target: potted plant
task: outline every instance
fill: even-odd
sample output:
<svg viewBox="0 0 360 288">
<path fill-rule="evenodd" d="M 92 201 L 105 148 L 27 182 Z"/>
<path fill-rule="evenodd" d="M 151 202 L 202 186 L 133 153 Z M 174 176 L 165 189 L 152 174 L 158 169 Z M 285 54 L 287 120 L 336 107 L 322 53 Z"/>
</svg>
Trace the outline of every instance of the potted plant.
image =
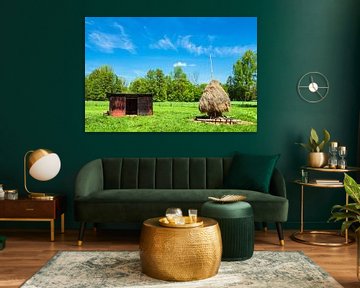
<svg viewBox="0 0 360 288">
<path fill-rule="evenodd" d="M 345 229 L 354 228 L 356 236 L 357 244 L 357 276 L 360 281 L 360 278 L 360 244 L 360 186 L 352 177 L 345 173 L 344 174 L 344 187 L 346 192 L 354 202 L 346 205 L 334 205 L 331 212 L 331 216 L 328 221 L 342 221 L 341 232 L 344 233 Z"/>
<path fill-rule="evenodd" d="M 315 167 L 317 168 L 325 166 L 327 163 L 328 158 L 328 154 L 324 152 L 324 148 L 326 143 L 329 142 L 330 138 L 330 133 L 325 129 L 323 129 L 323 133 L 324 137 L 323 140 L 320 141 L 319 137 L 315 129 L 311 127 L 310 135 L 308 143 L 297 143 L 308 151 L 309 151 L 308 158 L 308 165 L 311 167 Z"/>
</svg>

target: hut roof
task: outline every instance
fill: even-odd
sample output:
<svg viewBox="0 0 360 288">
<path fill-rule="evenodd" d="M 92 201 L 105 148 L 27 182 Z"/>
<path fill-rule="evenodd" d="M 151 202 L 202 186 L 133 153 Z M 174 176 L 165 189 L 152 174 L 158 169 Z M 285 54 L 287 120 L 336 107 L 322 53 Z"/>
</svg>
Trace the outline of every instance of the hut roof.
<svg viewBox="0 0 360 288">
<path fill-rule="evenodd" d="M 125 97 L 129 98 L 144 97 L 153 97 L 153 94 L 149 93 L 106 93 L 106 96 L 107 98 L 115 96 L 116 97 Z"/>
</svg>

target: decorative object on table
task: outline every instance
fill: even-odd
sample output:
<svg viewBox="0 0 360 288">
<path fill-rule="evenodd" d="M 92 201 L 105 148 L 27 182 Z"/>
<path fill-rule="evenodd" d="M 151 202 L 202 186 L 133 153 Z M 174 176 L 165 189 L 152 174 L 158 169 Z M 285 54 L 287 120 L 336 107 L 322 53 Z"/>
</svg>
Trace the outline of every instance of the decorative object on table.
<svg viewBox="0 0 360 288">
<path fill-rule="evenodd" d="M 4 236 L 0 236 L 0 250 L 4 249 L 6 245 L 6 237 Z"/>
<path fill-rule="evenodd" d="M 347 203 L 344 205 L 334 205 L 331 212 L 331 217 L 328 219 L 331 221 L 343 221 L 341 228 L 342 233 L 347 233 L 347 231 L 350 227 L 354 227 L 356 236 L 357 244 L 357 276 L 360 281 L 360 186 L 352 177 L 345 173 L 344 174 L 344 187 L 347 194 L 349 196 L 353 199 L 354 203 Z"/>
<path fill-rule="evenodd" d="M 325 146 L 330 139 L 330 133 L 325 129 L 323 129 L 323 133 L 324 137 L 323 140 L 320 141 L 319 137 L 315 129 L 311 127 L 310 135 L 308 143 L 296 143 L 304 148 L 309 152 L 308 157 L 308 165 L 311 167 L 316 167 L 316 168 L 325 166 L 327 163 L 328 157 L 327 153 L 323 152 Z"/>
<path fill-rule="evenodd" d="M 181 222 L 183 222 L 182 215 L 183 217 L 182 210 L 179 208 L 167 208 L 165 215 L 169 223 L 176 224 L 186 224 Z"/>
<path fill-rule="evenodd" d="M 218 223 L 214 219 L 206 218 L 201 218 L 205 225 L 195 228 L 171 229 L 163 227 L 159 224 L 159 218 L 152 218 L 144 221 L 142 225 L 139 248 L 140 252 L 141 271 L 148 276 L 158 279 L 169 281 L 187 281 L 205 279 L 216 275 L 220 266 L 222 249 L 221 235 Z"/>
<path fill-rule="evenodd" d="M 188 216 L 183 216 L 181 217 L 185 220 L 183 222 L 179 223 L 173 223 L 169 222 L 167 218 L 165 217 L 159 219 L 159 222 L 161 226 L 172 228 L 191 228 L 198 227 L 203 225 L 203 221 L 201 219 L 197 219 L 199 220 L 195 222 Z"/>
<path fill-rule="evenodd" d="M 338 164 L 337 154 L 338 152 L 338 143 L 336 142 L 330 142 L 329 145 L 329 152 L 330 156 L 328 160 L 328 168 L 332 169 L 336 169 Z"/>
<path fill-rule="evenodd" d="M 18 198 L 18 190 L 16 189 L 11 189 L 9 190 L 4 190 L 5 192 L 5 199 L 10 200 L 17 200 Z"/>
<path fill-rule="evenodd" d="M 188 209 L 188 215 L 190 219 L 191 224 L 192 223 L 196 223 L 198 222 L 197 219 L 198 214 L 197 211 L 198 213 L 197 209 Z"/>
<path fill-rule="evenodd" d="M 338 149 L 338 154 L 340 158 L 338 162 L 338 167 L 336 168 L 342 169 L 346 169 L 346 162 L 345 158 L 347 154 L 346 147 L 344 146 L 340 146 Z"/>
<path fill-rule="evenodd" d="M 234 287 L 253 288 L 264 287 L 311 288 L 315 287 L 338 288 L 342 287 L 337 281 L 302 252 L 294 251 L 255 251 L 253 257 L 246 261 L 226 261 L 222 262 L 217 276 L 199 281 L 185 282 L 168 282 L 152 278 L 143 274 L 140 269 L 140 259 L 138 251 L 60 251 L 34 275 L 23 284 L 22 288 L 29 288 L 40 287 L 55 288 L 72 286 L 77 287 L 140 287 L 147 288 L 151 287 L 164 288 L 205 288 Z M 276 286 L 271 285 L 276 282 Z"/>
<path fill-rule="evenodd" d="M 301 77 L 298 82 L 297 86 L 297 90 L 300 97 L 305 101 L 309 103 L 318 103 L 324 100 L 328 94 L 329 90 L 329 82 L 325 75 L 319 72 L 308 72 Z"/>
<path fill-rule="evenodd" d="M 333 179 L 315 179 L 315 183 L 317 184 L 324 185 L 341 185 L 343 184 L 339 181 L 341 180 Z"/>
<path fill-rule="evenodd" d="M 34 198 L 51 199 L 53 196 L 42 193 L 36 193 L 28 191 L 27 182 L 27 170 L 29 170 L 29 174 L 34 178 L 40 181 L 46 181 L 50 180 L 56 176 L 60 170 L 61 166 L 61 162 L 59 156 L 51 151 L 46 149 L 39 149 L 35 150 L 31 150 L 27 152 L 24 157 L 24 186 L 27 193 L 30 198 Z"/>
<path fill-rule="evenodd" d="M 304 170 L 306 169 L 301 169 L 301 182 L 303 183 L 307 183 L 309 182 L 308 175 L 308 171 Z"/>
<path fill-rule="evenodd" d="M 5 198 L 5 191 L 3 189 L 3 184 L 0 184 L 0 200 L 6 199 Z"/>
<path fill-rule="evenodd" d="M 222 206 L 220 202 L 206 201 L 201 208 L 201 216 L 212 218 L 218 221 L 220 228 L 223 247 L 222 260 L 230 261 L 245 260 L 252 257 L 254 249 L 254 219 L 252 207 L 248 202 L 233 202 Z"/>
<path fill-rule="evenodd" d="M 246 196 L 240 195 L 224 195 L 219 198 L 215 197 L 208 197 L 208 199 L 209 199 L 216 202 L 225 203 L 229 203 L 233 202 L 242 201 L 246 199 Z"/>
</svg>

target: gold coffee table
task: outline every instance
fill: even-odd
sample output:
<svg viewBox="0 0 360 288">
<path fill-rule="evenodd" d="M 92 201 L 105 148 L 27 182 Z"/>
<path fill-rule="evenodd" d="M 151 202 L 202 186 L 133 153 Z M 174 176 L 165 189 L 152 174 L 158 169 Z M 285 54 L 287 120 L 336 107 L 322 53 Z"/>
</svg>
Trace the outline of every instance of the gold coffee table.
<svg viewBox="0 0 360 288">
<path fill-rule="evenodd" d="M 208 278 L 216 275 L 220 266 L 222 251 L 221 233 L 217 221 L 213 219 L 200 217 L 202 218 L 198 219 L 204 222 L 203 226 L 192 228 L 174 228 L 164 227 L 159 224 L 159 218 L 152 218 L 143 222 L 140 240 L 140 256 L 142 272 L 153 278 L 170 281 L 188 281 Z"/>
</svg>

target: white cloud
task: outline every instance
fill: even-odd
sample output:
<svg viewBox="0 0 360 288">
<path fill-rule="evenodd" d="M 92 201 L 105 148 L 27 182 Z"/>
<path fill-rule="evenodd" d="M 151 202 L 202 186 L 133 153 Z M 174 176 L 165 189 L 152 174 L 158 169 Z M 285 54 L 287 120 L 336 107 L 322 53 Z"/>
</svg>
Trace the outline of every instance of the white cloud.
<svg viewBox="0 0 360 288">
<path fill-rule="evenodd" d="M 201 55 L 210 55 L 222 57 L 237 55 L 242 55 L 245 51 L 250 50 L 256 51 L 256 45 L 232 46 L 224 46 L 202 45 L 197 44 L 192 40 L 193 36 L 192 35 L 178 36 L 177 41 L 173 43 L 166 35 L 161 39 L 156 42 L 157 43 L 150 44 L 150 48 L 154 49 L 171 50 L 177 50 L 180 48 L 184 49 L 190 53 L 198 56 Z M 213 35 L 208 35 L 207 38 L 210 43 L 211 43 L 217 39 L 217 36 Z M 179 66 L 185 67 L 190 65 L 182 62 L 174 63 L 174 67 Z"/>
<path fill-rule="evenodd" d="M 158 40 L 156 43 L 150 44 L 150 48 L 155 49 L 172 50 L 176 50 L 176 47 L 169 38 L 165 35 L 162 39 Z"/>
<path fill-rule="evenodd" d="M 179 61 L 179 62 L 173 64 L 173 67 L 185 67 L 188 65 L 186 63 L 182 62 Z"/>
<path fill-rule="evenodd" d="M 174 67 L 193 67 L 197 65 L 193 64 L 188 64 L 184 62 L 179 61 L 179 62 L 174 63 L 173 66 Z"/>
<path fill-rule="evenodd" d="M 198 45 L 195 44 L 190 41 L 191 35 L 186 35 L 188 36 L 180 36 L 178 40 L 178 42 L 179 46 L 185 49 L 191 53 L 198 55 L 207 54 L 208 54 L 208 48 Z"/>
<path fill-rule="evenodd" d="M 207 55 L 211 54 L 215 56 L 224 56 L 241 55 L 246 51 L 250 49 L 251 50 L 256 50 L 256 46 L 246 45 L 248 46 L 206 46 L 198 45 L 191 41 L 191 35 L 186 35 L 188 36 L 180 36 L 177 42 L 179 46 L 191 53 L 197 55 Z M 215 40 L 215 35 L 210 37 L 214 37 Z"/>
<path fill-rule="evenodd" d="M 213 49 L 213 53 L 214 55 L 223 56 L 242 55 L 243 54 L 248 50 L 256 50 L 256 47 L 254 46 L 225 46 L 221 47 L 214 47 Z"/>
<path fill-rule="evenodd" d="M 137 49 L 129 37 L 125 32 L 124 27 L 117 23 L 114 23 L 114 27 L 118 29 L 120 33 L 106 33 L 98 31 L 95 31 L 89 34 L 89 41 L 98 49 L 106 53 L 113 53 L 114 49 L 119 49 L 126 50 L 131 53 L 135 53 Z"/>
</svg>

